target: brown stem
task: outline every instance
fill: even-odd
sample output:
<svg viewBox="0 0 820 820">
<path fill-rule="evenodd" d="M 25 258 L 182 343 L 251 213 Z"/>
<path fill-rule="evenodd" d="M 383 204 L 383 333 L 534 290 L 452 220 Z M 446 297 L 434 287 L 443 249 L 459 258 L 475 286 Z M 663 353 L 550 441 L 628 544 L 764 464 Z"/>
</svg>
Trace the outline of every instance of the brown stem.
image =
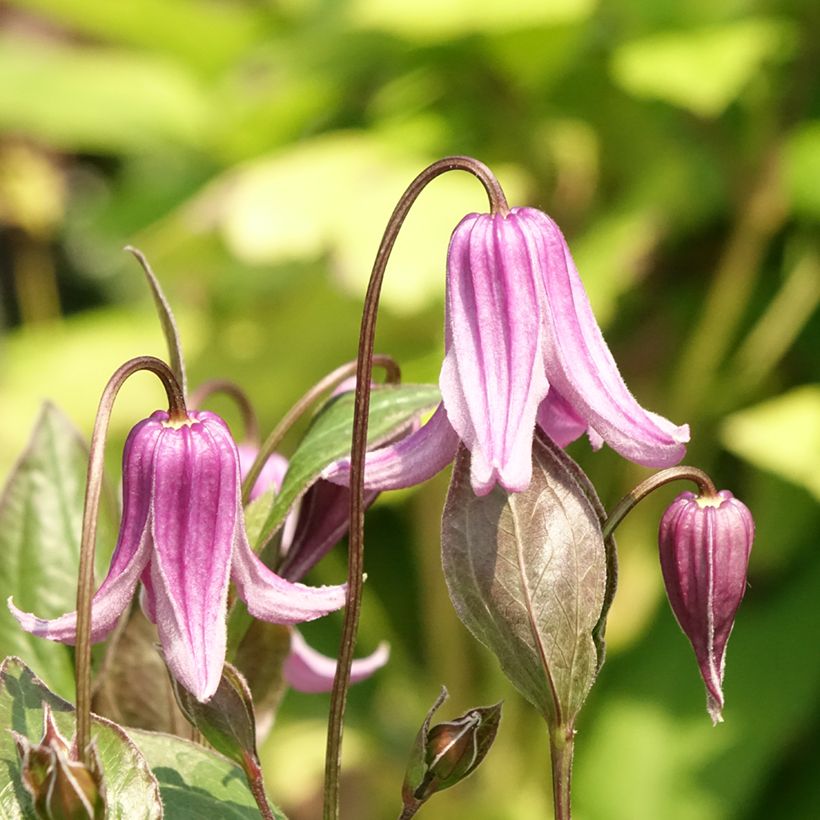
<svg viewBox="0 0 820 820">
<path fill-rule="evenodd" d="M 555 820 L 571 820 L 571 780 L 574 745 L 574 728 L 557 727 L 556 731 L 550 733 L 554 814 Z"/>
<path fill-rule="evenodd" d="M 76 737 L 81 761 L 89 765 L 88 748 L 90 739 L 91 681 L 91 603 L 93 596 L 96 535 L 99 502 L 102 485 L 104 447 L 111 413 L 116 396 L 126 379 L 140 370 L 147 370 L 156 374 L 162 382 L 168 398 L 170 420 L 179 422 L 188 418 L 181 388 L 169 366 L 157 358 L 145 356 L 132 359 L 124 364 L 112 375 L 101 396 L 90 444 L 81 536 L 77 591 L 77 617 L 75 663 L 76 691 Z"/>
<path fill-rule="evenodd" d="M 327 391 L 333 389 L 356 372 L 357 361 L 350 361 L 340 366 L 324 377 L 307 391 L 288 411 L 261 446 L 257 455 L 242 484 L 243 506 L 248 503 L 252 489 L 256 482 L 266 461 L 274 452 L 284 437 L 294 424 L 310 407 L 315 401 Z M 377 355 L 373 357 L 373 363 L 381 366 L 386 372 L 386 382 L 393 383 L 400 381 L 400 368 L 392 357 L 385 355 Z"/>
<path fill-rule="evenodd" d="M 492 213 L 505 216 L 509 209 L 501 187 L 493 174 L 483 163 L 471 158 L 458 156 L 443 159 L 429 166 L 416 177 L 401 197 L 389 220 L 375 259 L 364 303 L 359 342 L 351 451 L 349 544 L 348 557 L 348 596 L 338 663 L 331 696 L 325 766 L 324 795 L 324 820 L 337 820 L 339 813 L 339 785 L 344 714 L 361 607 L 363 578 L 364 524 L 364 464 L 366 448 L 375 329 L 380 293 L 387 262 L 403 222 L 419 194 L 435 177 L 452 170 L 462 170 L 474 174 L 485 187 Z"/>
<path fill-rule="evenodd" d="M 244 427 L 244 436 L 246 441 L 254 446 L 258 444 L 259 438 L 258 420 L 249 398 L 239 385 L 229 380 L 223 379 L 213 379 L 203 383 L 190 395 L 189 404 L 192 409 L 199 409 L 209 397 L 216 393 L 222 393 L 227 395 L 235 401 L 240 411 Z"/>
<path fill-rule="evenodd" d="M 256 802 L 261 816 L 266 820 L 275 820 L 266 795 L 261 768 L 248 752 L 243 753 L 244 762 L 243 766 L 251 791 Z"/>
<path fill-rule="evenodd" d="M 413 803 L 408 805 L 404 805 L 403 809 L 398 818 L 398 820 L 411 820 L 417 813 L 424 803 L 417 801 Z"/>
<path fill-rule="evenodd" d="M 672 481 L 682 479 L 692 481 L 698 486 L 701 496 L 707 498 L 715 498 L 718 494 L 713 482 L 707 474 L 698 468 L 682 465 L 657 472 L 633 489 L 617 503 L 608 516 L 602 528 L 604 540 L 608 539 L 627 514 L 644 498 L 658 488 Z"/>
</svg>

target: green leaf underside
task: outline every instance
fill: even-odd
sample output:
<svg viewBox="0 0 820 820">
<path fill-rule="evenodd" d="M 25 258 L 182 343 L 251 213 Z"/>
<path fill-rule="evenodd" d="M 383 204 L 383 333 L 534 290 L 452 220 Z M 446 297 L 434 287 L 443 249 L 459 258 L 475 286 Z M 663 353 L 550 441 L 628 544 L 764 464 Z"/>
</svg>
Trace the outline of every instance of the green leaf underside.
<svg viewBox="0 0 820 820">
<path fill-rule="evenodd" d="M 159 787 L 145 759 L 125 732 L 112 722 L 94 716 L 92 723 L 92 741 L 96 744 L 105 782 L 108 818 L 143 818 L 150 820 L 163 816 Z M 11 729 L 25 736 L 33 743 L 39 743 L 43 733 L 43 705 L 47 702 L 51 706 L 57 726 L 66 738 L 73 738 L 75 724 L 73 707 L 50 691 L 19 658 L 5 659 L 0 670 L 0 726 Z M 11 732 L 3 730 L 0 734 L 0 763 L 9 774 L 8 781 L 0 790 L 0 813 L 3 818 L 29 818 L 33 816 L 31 804 L 20 779 L 19 760 Z"/>
<path fill-rule="evenodd" d="M 281 525 L 290 509 L 329 464 L 350 453 L 354 397 L 353 392 L 348 392 L 332 399 L 319 411 L 290 461 L 289 467 L 279 494 L 266 493 L 248 506 L 246 513 L 246 525 L 250 542 L 256 545 L 257 552 L 269 541 Z M 369 416 L 368 444 L 372 447 L 397 435 L 419 414 L 434 407 L 441 399 L 436 385 L 418 384 L 380 386 L 372 391 Z"/>
<path fill-rule="evenodd" d="M 470 484 L 470 453 L 462 446 L 457 456 L 442 522 L 442 560 L 449 593 L 458 615 L 475 637 L 496 655 L 506 675 L 525 697 L 539 709 L 551 727 L 571 727 L 597 674 L 598 656 L 592 634 L 602 614 L 606 588 L 606 557 L 598 515 L 572 473 L 544 442 L 536 438 L 533 450 L 533 478 L 527 491 L 509 494 L 496 486 L 489 495 L 476 497 Z"/>
<path fill-rule="evenodd" d="M 4 602 L 11 595 L 17 607 L 49 619 L 76 608 L 76 583 L 88 453 L 87 446 L 71 422 L 53 405 L 46 403 L 43 407 L 26 450 L 12 472 L 0 500 L 0 596 Z M 37 672 L 50 687 L 64 697 L 73 698 L 74 688 L 72 651 L 69 647 L 25 633 L 4 605 L 0 607 L 0 656 L 16 655 L 32 659 Z M 113 493 L 104 486 L 98 519 L 96 569 L 98 578 L 104 575 L 115 540 L 117 515 Z"/>
</svg>

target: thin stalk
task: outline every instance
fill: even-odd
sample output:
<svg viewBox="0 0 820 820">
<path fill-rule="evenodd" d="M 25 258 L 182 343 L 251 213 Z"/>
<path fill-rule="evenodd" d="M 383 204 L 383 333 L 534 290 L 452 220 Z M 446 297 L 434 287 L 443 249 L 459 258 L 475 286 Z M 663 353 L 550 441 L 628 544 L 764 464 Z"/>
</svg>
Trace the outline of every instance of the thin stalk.
<svg viewBox="0 0 820 820">
<path fill-rule="evenodd" d="M 255 800 L 261 816 L 265 820 L 275 820 L 274 816 L 270 808 L 265 790 L 262 771 L 257 762 L 248 752 L 243 753 L 244 763 L 243 767 L 249 784 L 250 789 Z"/>
<path fill-rule="evenodd" d="M 242 495 L 243 505 L 247 505 L 252 490 L 267 460 L 275 451 L 286 434 L 319 397 L 329 390 L 333 389 L 356 372 L 357 361 L 350 361 L 340 366 L 324 377 L 307 391 L 288 411 L 261 446 L 257 455 L 242 484 Z M 386 383 L 397 383 L 400 379 L 400 368 L 392 357 L 385 355 L 375 355 L 372 362 L 386 370 Z"/>
<path fill-rule="evenodd" d="M 424 803 L 416 800 L 414 803 L 404 806 L 397 820 L 411 820 L 417 813 Z"/>
<path fill-rule="evenodd" d="M 77 621 L 75 663 L 76 693 L 76 737 L 80 758 L 87 766 L 90 762 L 88 748 L 90 739 L 91 681 L 91 603 L 94 592 L 94 567 L 98 510 L 103 477 L 103 465 L 104 448 L 111 413 L 116 396 L 125 381 L 136 372 L 146 370 L 155 373 L 160 378 L 168 397 L 170 421 L 180 422 L 188 417 L 181 388 L 169 366 L 155 357 L 142 356 L 129 360 L 112 375 L 101 396 L 90 444 L 81 536 L 77 591 Z"/>
<path fill-rule="evenodd" d="M 244 428 L 244 436 L 246 441 L 255 446 L 259 443 L 259 427 L 256 415 L 249 398 L 239 385 L 229 380 L 221 379 L 213 379 L 203 383 L 190 395 L 189 404 L 192 409 L 199 409 L 209 397 L 216 393 L 223 393 L 234 400 L 240 412 Z"/>
<path fill-rule="evenodd" d="M 550 732 L 550 742 L 552 773 L 554 813 L 555 820 L 571 820 L 571 779 L 574 748 L 574 728 L 567 729 L 560 727 L 555 732 Z"/>
<path fill-rule="evenodd" d="M 497 179 L 484 164 L 472 158 L 455 156 L 443 159 L 429 166 L 416 177 L 401 197 L 389 220 L 375 259 L 364 303 L 358 350 L 351 454 L 349 547 L 348 554 L 348 596 L 338 663 L 331 696 L 325 766 L 324 795 L 324 820 L 337 820 L 339 813 L 339 787 L 344 714 L 362 601 L 364 534 L 364 466 L 367 438 L 375 330 L 381 288 L 387 263 L 400 229 L 411 207 L 421 192 L 433 179 L 451 170 L 467 171 L 477 177 L 487 191 L 491 212 L 505 217 L 510 211 Z"/>
<path fill-rule="evenodd" d="M 713 482 L 709 476 L 701 470 L 690 466 L 682 465 L 662 470 L 654 474 L 633 489 L 616 504 L 605 521 L 602 530 L 604 540 L 608 539 L 627 514 L 644 498 L 658 488 L 672 481 L 683 479 L 693 481 L 698 487 L 702 498 L 715 498 L 718 494 Z"/>
</svg>

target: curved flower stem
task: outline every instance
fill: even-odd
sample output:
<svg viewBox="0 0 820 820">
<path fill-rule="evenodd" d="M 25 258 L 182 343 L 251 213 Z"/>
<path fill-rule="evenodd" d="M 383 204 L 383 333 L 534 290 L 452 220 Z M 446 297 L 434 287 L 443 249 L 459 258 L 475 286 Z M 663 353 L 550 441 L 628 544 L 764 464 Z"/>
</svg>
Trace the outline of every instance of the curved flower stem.
<svg viewBox="0 0 820 820">
<path fill-rule="evenodd" d="M 80 758 L 86 765 L 90 762 L 87 754 L 90 738 L 91 681 L 90 676 L 91 646 L 91 602 L 94 592 L 94 566 L 98 510 L 102 484 L 104 446 L 114 401 L 124 381 L 139 370 L 147 370 L 156 374 L 165 388 L 169 405 L 169 421 L 182 422 L 188 418 L 182 390 L 173 373 L 166 363 L 154 357 L 144 356 L 129 360 L 113 374 L 102 393 L 91 438 L 81 534 L 77 592 L 77 615 L 75 665 L 76 689 L 76 740 Z"/>
<path fill-rule="evenodd" d="M 353 360 L 340 366 L 324 377 L 307 391 L 288 411 L 261 446 L 257 455 L 242 484 L 242 505 L 247 505 L 252 490 L 260 474 L 265 463 L 274 452 L 283 438 L 295 423 L 321 395 L 337 386 L 356 372 L 357 361 Z M 400 368 L 393 358 L 387 355 L 378 355 L 373 357 L 373 363 L 385 369 L 387 383 L 397 383 L 400 379 Z"/>
<path fill-rule="evenodd" d="M 245 440 L 254 445 L 258 445 L 259 437 L 259 429 L 257 417 L 248 396 L 241 387 L 234 382 L 224 379 L 213 379 L 203 383 L 190 395 L 189 404 L 192 409 L 197 409 L 211 396 L 216 393 L 222 393 L 231 397 L 236 403 L 240 411 L 244 427 Z"/>
<path fill-rule="evenodd" d="M 555 820 L 571 820 L 571 776 L 574 746 L 574 730 L 558 726 L 556 731 L 550 733 L 554 813 Z"/>
<path fill-rule="evenodd" d="M 339 815 L 339 785 L 343 723 L 352 662 L 361 608 L 363 576 L 364 524 L 364 464 L 367 441 L 375 329 L 381 288 L 387 263 L 400 229 L 411 207 L 421 192 L 433 179 L 450 170 L 467 171 L 477 177 L 487 192 L 491 210 L 495 214 L 506 215 L 509 211 L 505 196 L 496 178 L 484 164 L 470 157 L 455 156 L 440 160 L 430 165 L 415 178 L 400 199 L 389 220 L 376 256 L 365 298 L 359 340 L 351 453 L 349 549 L 348 554 L 348 596 L 338 663 L 331 696 L 325 766 L 324 793 L 324 820 L 336 820 Z"/>
<path fill-rule="evenodd" d="M 717 498 L 717 491 L 710 477 L 700 469 L 690 466 L 682 465 L 659 471 L 651 476 L 632 490 L 617 503 L 608 516 L 602 527 L 602 532 L 604 540 L 608 539 L 616 528 L 635 505 L 652 492 L 665 484 L 679 479 L 690 480 L 698 486 L 701 496 L 705 498 Z"/>
</svg>

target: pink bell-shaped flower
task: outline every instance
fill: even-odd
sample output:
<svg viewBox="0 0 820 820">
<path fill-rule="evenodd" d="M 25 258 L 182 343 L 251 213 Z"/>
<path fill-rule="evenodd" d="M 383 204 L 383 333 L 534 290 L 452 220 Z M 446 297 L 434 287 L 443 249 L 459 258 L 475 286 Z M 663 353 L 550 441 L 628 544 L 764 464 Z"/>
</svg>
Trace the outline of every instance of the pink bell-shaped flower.
<svg viewBox="0 0 820 820">
<path fill-rule="evenodd" d="M 754 534 L 754 523 L 749 509 L 728 491 L 722 490 L 715 497 L 697 496 L 690 492 L 684 492 L 673 501 L 661 520 L 659 535 L 660 562 L 670 605 L 682 629 L 692 644 L 707 691 L 707 709 L 714 723 L 721 722 L 724 701 L 722 687 L 727 642 L 733 626 L 735 615 L 745 591 L 748 562 Z"/>
<path fill-rule="evenodd" d="M 225 659 L 227 596 L 231 579 L 252 616 L 272 623 L 294 624 L 318 618 L 345 605 L 345 586 L 309 587 L 283 579 L 263 564 L 248 545 L 241 502 L 239 453 L 227 426 L 215 413 L 191 411 L 184 422 L 171 422 L 167 412 L 158 411 L 132 428 L 123 455 L 123 512 L 119 535 L 108 574 L 92 600 L 91 638 L 94 643 L 106 638 L 127 606 L 139 580 L 143 586 L 142 606 L 149 619 L 156 624 L 165 659 L 174 677 L 199 700 L 206 701 L 216 692 Z M 10 609 L 25 630 L 48 639 L 71 644 L 76 640 L 76 611 L 48 621 L 18 610 L 9 600 Z"/>
<path fill-rule="evenodd" d="M 604 441 L 624 457 L 642 465 L 665 468 L 681 461 L 690 431 L 642 408 L 627 388 L 600 331 L 568 247 L 556 223 L 545 214 L 532 208 L 515 208 L 507 214 L 471 214 L 464 218 L 452 234 L 448 256 L 445 331 L 446 353 L 440 376 L 442 403 L 426 425 L 400 441 L 367 455 L 364 486 L 375 490 L 404 488 L 426 480 L 452 461 L 460 440 L 471 450 L 471 483 L 477 495 L 485 495 L 497 483 L 509 491 L 521 491 L 530 484 L 532 437 L 537 424 L 562 447 L 587 432 L 596 450 Z M 331 465 L 324 477 L 344 484 L 350 468 L 347 459 Z"/>
</svg>

